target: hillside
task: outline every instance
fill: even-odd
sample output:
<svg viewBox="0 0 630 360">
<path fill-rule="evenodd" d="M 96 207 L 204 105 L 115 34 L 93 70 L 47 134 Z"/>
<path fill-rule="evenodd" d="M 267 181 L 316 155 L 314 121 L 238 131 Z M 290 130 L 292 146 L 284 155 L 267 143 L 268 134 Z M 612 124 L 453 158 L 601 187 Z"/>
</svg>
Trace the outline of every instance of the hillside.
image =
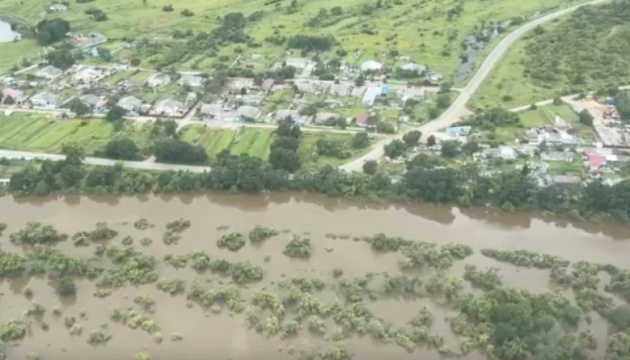
<svg viewBox="0 0 630 360">
<path fill-rule="evenodd" d="M 122 50 L 120 58 L 140 58 L 144 67 L 174 66 L 180 69 L 211 70 L 218 63 L 229 64 L 241 52 L 246 59 L 253 53 L 264 55 L 246 66 L 261 70 L 282 59 L 292 36 L 302 34 L 326 36 L 339 43 L 331 50 L 353 62 L 376 58 L 383 61 L 397 54 L 406 55 L 438 72 L 443 72 L 447 77 L 454 73 L 462 51 L 461 45 L 466 37 L 476 32 L 479 38 L 490 38 L 495 29 L 505 31 L 509 20 L 519 17 L 512 25 L 540 12 L 567 5 L 566 1 L 556 0 L 547 1 L 483 0 L 464 1 L 452 0 L 351 0 L 341 3 L 329 0 L 311 2 L 296 0 L 213 0 L 209 2 L 186 0 L 172 4 L 164 0 L 120 0 L 70 1 L 67 12 L 45 13 L 47 0 L 29 0 L 29 6 L 24 6 L 22 0 L 1 0 L 0 14 L 11 14 L 34 25 L 43 18 L 62 17 L 70 21 L 73 32 L 86 33 L 99 30 L 115 41 L 109 45 L 113 50 L 125 40 L 149 39 L 143 48 L 138 50 Z M 3 68 L 25 55 L 14 51 L 17 44 L 0 44 L 0 50 L 14 59 L 3 58 Z M 244 15 L 245 21 L 226 24 L 223 19 L 230 13 Z M 85 11 L 93 13 L 96 8 L 105 14 L 106 20 L 99 21 Z M 355 50 L 361 50 L 360 57 L 355 56 Z"/>
<path fill-rule="evenodd" d="M 630 83 L 630 0 L 620 0 L 610 4 L 581 8 L 570 16 L 550 25 L 537 29 L 515 46 L 485 83 L 473 101 L 472 106 L 480 108 L 497 106 L 510 107 L 528 104 L 562 95 L 600 89 L 613 85 L 625 85 Z"/>
</svg>

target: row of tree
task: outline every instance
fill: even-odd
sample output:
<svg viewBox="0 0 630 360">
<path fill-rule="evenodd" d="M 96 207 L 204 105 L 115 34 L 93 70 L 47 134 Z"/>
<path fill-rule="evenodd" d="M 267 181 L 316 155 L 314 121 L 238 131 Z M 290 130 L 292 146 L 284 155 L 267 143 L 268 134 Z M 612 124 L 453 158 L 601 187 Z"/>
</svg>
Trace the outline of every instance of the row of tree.
<svg viewBox="0 0 630 360">
<path fill-rule="evenodd" d="M 626 222 L 630 215 L 630 182 L 620 182 L 612 187 L 596 181 L 586 185 L 572 184 L 555 184 L 548 186 L 541 186 L 525 167 L 519 171 L 507 172 L 484 177 L 474 165 L 456 169 L 442 167 L 420 155 L 407 163 L 408 170 L 401 182 L 393 182 L 388 175 L 378 172 L 371 174 L 348 173 L 328 166 L 318 171 L 298 171 L 291 175 L 299 163 L 291 133 L 292 127 L 280 139 L 272 151 L 269 164 L 260 159 L 244 155 L 236 156 L 226 150 L 218 156 L 211 172 L 199 174 L 171 171 L 156 173 L 138 171 L 116 167 L 96 167 L 88 170 L 80 164 L 84 154 L 76 145 L 66 145 L 63 150 L 67 155 L 66 160 L 57 162 L 47 161 L 38 167 L 32 166 L 13 174 L 7 190 L 14 195 L 43 195 L 56 191 L 109 193 L 184 192 L 211 190 L 253 192 L 287 190 L 301 190 L 321 193 L 332 196 L 372 198 L 470 205 L 492 205 L 506 209 L 541 210 L 564 214 L 576 219 L 610 217 Z"/>
</svg>

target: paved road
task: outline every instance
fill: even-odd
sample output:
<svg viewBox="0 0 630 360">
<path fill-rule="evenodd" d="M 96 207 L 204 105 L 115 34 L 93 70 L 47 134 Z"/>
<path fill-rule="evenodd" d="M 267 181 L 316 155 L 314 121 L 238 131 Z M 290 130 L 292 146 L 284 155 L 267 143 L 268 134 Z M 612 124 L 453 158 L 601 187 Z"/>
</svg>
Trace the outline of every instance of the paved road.
<svg viewBox="0 0 630 360">
<path fill-rule="evenodd" d="M 522 35 L 540 25 L 572 12 L 578 8 L 585 5 L 594 5 L 604 3 L 611 0 L 595 0 L 567 8 L 542 16 L 523 25 L 512 32 L 500 41 L 488 56 L 469 83 L 460 92 L 457 98 L 445 112 L 438 118 L 416 129 L 423 133 L 423 137 L 431 134 L 439 130 L 450 126 L 457 122 L 460 118 L 466 114 L 465 107 L 470 99 L 490 73 L 493 68 L 505 53 Z M 401 133 L 393 137 L 384 140 L 377 143 L 371 151 L 365 155 L 355 160 L 341 166 L 340 169 L 348 171 L 362 171 L 363 162 L 370 160 L 379 160 L 384 154 L 384 146 L 392 140 L 401 138 L 405 134 Z"/>
<path fill-rule="evenodd" d="M 195 166 L 167 164 L 148 162 L 124 161 L 122 165 L 126 168 L 145 170 L 157 170 L 161 171 L 172 170 L 180 170 L 201 173 L 205 171 L 210 171 L 210 167 L 202 166 Z M 5 150 L 0 150 L 0 158 L 36 160 L 52 160 L 56 161 L 65 159 L 65 155 L 17 151 Z M 118 161 L 107 159 L 87 157 L 82 161 L 86 164 L 100 166 L 114 166 Z"/>
</svg>

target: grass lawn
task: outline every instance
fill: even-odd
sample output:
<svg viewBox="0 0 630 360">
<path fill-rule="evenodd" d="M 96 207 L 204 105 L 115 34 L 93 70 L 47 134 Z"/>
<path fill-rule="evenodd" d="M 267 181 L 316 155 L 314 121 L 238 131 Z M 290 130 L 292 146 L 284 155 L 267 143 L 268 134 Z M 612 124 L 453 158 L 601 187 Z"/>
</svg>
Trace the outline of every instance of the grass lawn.
<svg viewBox="0 0 630 360">
<path fill-rule="evenodd" d="M 12 68 L 22 60 L 26 59 L 33 60 L 39 58 L 39 53 L 41 49 L 35 40 L 29 39 L 17 42 L 0 43 L 0 75 L 8 73 Z"/>
<path fill-rule="evenodd" d="M 233 154 L 247 154 L 259 157 L 265 160 L 268 158 L 273 135 L 273 130 L 269 129 L 262 129 L 244 128 L 239 131 L 230 149 Z"/>
<path fill-rule="evenodd" d="M 579 118 L 568 105 L 550 105 L 541 107 L 535 110 L 531 110 L 519 113 L 519 116 L 522 124 L 526 127 L 533 127 L 553 124 L 556 116 L 558 116 L 572 125 L 574 133 L 580 138 L 587 141 L 591 141 L 594 135 L 593 129 L 579 122 Z"/>
<path fill-rule="evenodd" d="M 104 148 L 108 142 L 117 135 L 112 124 L 102 119 L 93 119 L 83 120 L 79 119 L 59 120 L 53 117 L 40 114 L 20 113 L 14 113 L 9 116 L 0 115 L 0 148 L 6 149 L 54 153 L 60 153 L 63 144 L 67 142 L 76 142 L 84 148 L 87 154 L 92 154 Z M 151 125 L 147 124 L 142 125 L 131 122 L 127 122 L 121 131 L 123 135 L 135 141 L 141 149 L 149 143 L 149 134 Z"/>
<path fill-rule="evenodd" d="M 359 150 L 352 149 L 350 145 L 353 135 L 346 134 L 324 133 L 317 132 L 319 133 L 303 133 L 298 151 L 299 156 L 302 160 L 302 169 L 314 170 L 329 165 L 335 167 L 339 166 L 359 157 L 369 151 L 370 148 Z M 325 156 L 320 156 L 317 154 L 316 145 L 317 140 L 324 137 L 340 139 L 347 143 L 347 148 L 352 150 L 352 155 L 346 159 L 340 159 L 335 157 Z"/>
<path fill-rule="evenodd" d="M 575 160 L 571 162 L 559 161 L 553 161 L 547 162 L 549 165 L 549 170 L 548 170 L 551 174 L 558 175 L 568 175 L 581 176 L 583 172 L 583 164 L 579 161 Z"/>
</svg>

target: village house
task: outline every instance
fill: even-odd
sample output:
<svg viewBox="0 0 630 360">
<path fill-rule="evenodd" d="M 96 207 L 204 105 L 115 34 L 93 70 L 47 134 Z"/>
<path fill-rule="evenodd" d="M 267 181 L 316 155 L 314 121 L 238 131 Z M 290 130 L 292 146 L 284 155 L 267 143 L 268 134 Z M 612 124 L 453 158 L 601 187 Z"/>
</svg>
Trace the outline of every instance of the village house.
<svg viewBox="0 0 630 360">
<path fill-rule="evenodd" d="M 399 67 L 403 70 L 411 72 L 415 71 L 416 72 L 421 75 L 427 70 L 427 67 L 425 66 L 414 63 L 409 63 L 402 65 Z"/>
<path fill-rule="evenodd" d="M 318 125 L 323 125 L 328 121 L 332 119 L 338 119 L 339 115 L 335 113 L 331 113 L 325 112 L 320 113 L 318 112 L 315 117 L 314 123 Z"/>
<path fill-rule="evenodd" d="M 367 87 L 362 99 L 363 104 L 370 106 L 374 105 L 374 103 L 377 97 L 381 96 L 386 93 L 386 88 L 376 87 Z"/>
<path fill-rule="evenodd" d="M 144 82 L 146 84 L 151 87 L 159 87 L 167 85 L 171 81 L 171 77 L 167 74 L 158 72 L 159 73 L 153 73 L 146 78 Z"/>
<path fill-rule="evenodd" d="M 368 126 L 369 116 L 369 114 L 365 113 L 367 114 L 362 114 L 357 116 L 356 119 L 356 124 L 357 126 L 366 127 Z"/>
<path fill-rule="evenodd" d="M 353 87 L 350 93 L 351 96 L 356 97 L 363 97 L 363 96 L 367 90 L 367 87 L 363 86 L 359 86 L 361 87 Z"/>
<path fill-rule="evenodd" d="M 245 78 L 231 78 L 233 79 L 228 79 L 227 82 L 226 87 L 233 90 L 249 89 L 253 89 L 256 87 L 253 79 Z"/>
<path fill-rule="evenodd" d="M 430 84 L 435 85 L 439 85 L 442 80 L 443 80 L 443 76 L 441 73 L 435 72 L 431 72 L 426 75 L 425 80 L 429 82 Z"/>
<path fill-rule="evenodd" d="M 9 98 L 15 103 L 18 104 L 22 104 L 26 99 L 23 92 L 20 90 L 10 88 L 6 88 L 2 90 L 3 99 L 3 103 L 7 103 L 6 99 Z"/>
<path fill-rule="evenodd" d="M 220 119 L 224 113 L 224 108 L 222 104 L 220 103 L 211 103 L 209 104 L 202 104 L 199 111 L 199 115 L 204 118 L 215 119 Z"/>
<path fill-rule="evenodd" d="M 237 109 L 237 113 L 240 119 L 244 121 L 256 121 L 261 115 L 261 109 L 257 107 L 244 105 L 246 106 L 242 106 Z"/>
<path fill-rule="evenodd" d="M 56 3 L 48 6 L 47 10 L 49 11 L 47 12 L 66 12 L 68 8 L 68 7 L 66 4 L 62 3 Z"/>
<path fill-rule="evenodd" d="M 485 149 L 481 152 L 481 156 L 485 158 L 498 158 L 506 160 L 511 160 L 516 159 L 517 153 L 514 148 L 505 146 L 500 146 L 502 147 Z"/>
<path fill-rule="evenodd" d="M 71 41 L 75 47 L 80 48 L 86 48 L 91 47 L 107 42 L 107 37 L 102 33 L 98 32 L 94 32 L 85 36 L 80 34 L 73 35 Z"/>
<path fill-rule="evenodd" d="M 550 174 L 549 179 L 551 183 L 560 184 L 577 184 L 581 182 L 582 181 L 579 177 L 575 176 L 565 175 L 551 175 Z"/>
<path fill-rule="evenodd" d="M 53 80 L 62 75 L 63 71 L 51 65 L 48 65 L 35 73 L 35 76 L 42 78 L 48 79 L 49 80 Z"/>
<path fill-rule="evenodd" d="M 279 110 L 269 115 L 272 122 L 277 123 L 286 120 L 297 121 L 301 116 L 298 110 Z"/>
<path fill-rule="evenodd" d="M 151 110 L 151 114 L 158 115 L 176 117 L 180 117 L 184 115 L 186 111 L 186 109 L 183 103 L 179 101 L 172 99 L 166 99 L 158 102 Z"/>
<path fill-rule="evenodd" d="M 363 62 L 360 67 L 362 72 L 380 72 L 383 66 L 382 64 L 376 61 L 372 60 L 366 60 L 368 61 Z"/>
<path fill-rule="evenodd" d="M 261 105 L 263 102 L 265 98 L 262 94 L 249 94 L 247 95 L 240 95 L 235 98 L 237 101 L 242 103 L 242 105 L 257 106 Z"/>
<path fill-rule="evenodd" d="M 296 82 L 295 85 L 299 91 L 306 93 L 313 94 L 322 94 L 327 92 L 330 85 L 329 83 L 316 81 L 314 82 Z"/>
<path fill-rule="evenodd" d="M 473 127 L 469 126 L 457 126 L 455 127 L 450 127 L 445 130 L 447 135 L 452 138 L 465 137 L 469 135 Z"/>
<path fill-rule="evenodd" d="M 273 87 L 275 83 L 275 80 L 273 79 L 266 79 L 262 84 L 262 90 L 266 92 L 270 92 Z"/>
<path fill-rule="evenodd" d="M 296 70 L 296 77 L 302 78 L 306 78 L 310 77 L 311 73 L 315 70 L 316 64 L 315 62 L 309 59 L 303 58 L 287 58 L 284 65 L 294 67 Z"/>
<path fill-rule="evenodd" d="M 93 94 L 87 94 L 80 97 L 79 100 L 85 104 L 93 109 L 97 110 L 102 108 L 108 103 L 108 99 L 106 98 L 97 96 Z"/>
<path fill-rule="evenodd" d="M 120 99 L 116 105 L 124 109 L 128 112 L 135 113 L 139 113 L 140 110 L 143 102 L 139 99 L 132 96 L 128 96 Z"/>
<path fill-rule="evenodd" d="M 191 75 L 182 75 L 178 81 L 178 84 L 182 86 L 186 85 L 192 87 L 201 87 L 203 83 L 203 78 L 199 76 Z"/>
<path fill-rule="evenodd" d="M 353 87 L 352 85 L 348 84 L 332 84 L 330 87 L 329 92 L 331 95 L 338 96 L 347 96 L 351 94 Z"/>
<path fill-rule="evenodd" d="M 572 152 L 551 151 L 549 152 L 542 152 L 540 155 L 541 160 L 546 161 L 561 161 L 570 162 L 574 160 L 575 156 L 576 155 Z"/>
<path fill-rule="evenodd" d="M 87 84 L 91 84 L 96 83 L 105 77 L 103 72 L 101 70 L 89 67 L 84 67 L 76 72 L 72 77 L 73 82 L 81 82 Z"/>
<path fill-rule="evenodd" d="M 58 98 L 56 95 L 46 91 L 37 94 L 33 96 L 30 100 L 31 104 L 36 107 L 53 107 L 56 105 Z"/>
</svg>

